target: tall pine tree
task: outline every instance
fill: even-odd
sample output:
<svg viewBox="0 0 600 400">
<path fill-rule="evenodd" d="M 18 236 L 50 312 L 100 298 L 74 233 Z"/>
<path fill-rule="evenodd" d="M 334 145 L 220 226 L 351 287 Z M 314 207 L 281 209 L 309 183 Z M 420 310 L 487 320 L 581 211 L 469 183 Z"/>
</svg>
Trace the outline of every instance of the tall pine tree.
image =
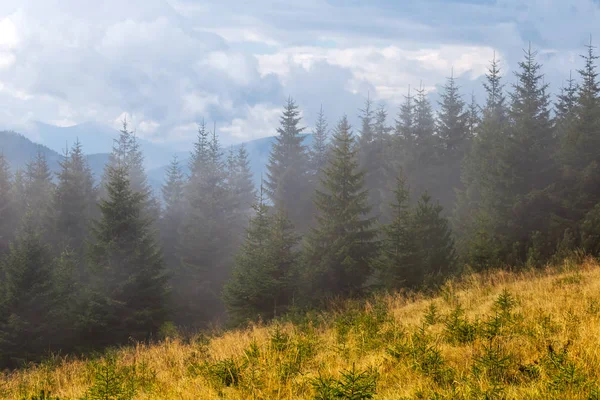
<svg viewBox="0 0 600 400">
<path fill-rule="evenodd" d="M 179 262 L 177 251 L 177 246 L 180 241 L 179 236 L 179 232 L 185 218 L 184 210 L 184 193 L 185 177 L 183 173 L 179 161 L 175 155 L 167 171 L 167 176 L 166 181 L 161 188 L 164 207 L 160 221 L 160 230 L 166 265 L 171 269 L 175 267 Z"/>
<path fill-rule="evenodd" d="M 396 289 L 405 286 L 412 286 L 419 274 L 418 267 L 418 260 L 416 260 L 417 244 L 414 236 L 413 221 L 413 215 L 409 205 L 409 194 L 404 177 L 401 173 L 396 180 L 396 188 L 394 191 L 394 200 L 391 206 L 392 210 L 392 221 L 387 225 L 383 227 L 383 236 L 381 244 L 380 256 L 379 260 L 380 278 L 381 283 L 387 288 Z"/>
<path fill-rule="evenodd" d="M 56 305 L 55 294 L 53 289 L 52 272 L 53 262 L 50 249 L 45 245 L 38 231 L 37 223 L 32 213 L 28 213 L 24 220 L 24 224 L 16 240 L 11 246 L 10 251 L 2 264 L 0 296 L 0 365 L 7 367 L 14 367 L 25 362 L 36 361 L 48 351 L 53 349 L 53 341 L 57 339 L 54 322 L 51 314 Z"/>
<path fill-rule="evenodd" d="M 359 170 L 356 144 L 347 118 L 343 117 L 336 126 L 331 147 L 331 157 L 324 171 L 320 187 L 315 194 L 315 203 L 318 209 L 317 224 L 311 231 L 307 239 L 305 254 L 305 265 L 310 278 L 311 292 L 321 296 L 350 294 L 355 294 L 361 291 L 372 270 L 372 263 L 377 251 L 377 246 L 375 240 L 377 233 L 373 228 L 374 219 L 367 217 L 370 211 L 368 203 L 368 193 L 364 188 L 364 172 Z"/>
<path fill-rule="evenodd" d="M 215 131 L 210 135 L 203 123 L 199 128 L 198 138 L 191 161 L 190 178 L 185 187 L 185 219 L 179 235 L 180 240 L 178 251 L 181 263 L 174 277 L 174 300 L 177 308 L 176 315 L 176 323 L 196 327 L 203 325 L 224 312 L 223 305 L 220 296 L 223 285 L 229 276 L 233 250 L 232 246 L 234 217 L 231 213 L 231 195 L 227 180 L 227 172 L 221 148 Z"/>
<path fill-rule="evenodd" d="M 233 323 L 238 323 L 255 320 L 259 318 L 268 319 L 282 315 L 290 303 L 294 284 L 292 277 L 296 270 L 298 257 L 296 247 L 299 239 L 293 231 L 293 226 L 281 211 L 274 215 L 269 215 L 269 209 L 264 202 L 262 191 L 258 202 L 254 207 L 256 214 L 251 220 L 247 232 L 246 239 L 237 257 L 231 280 L 227 284 L 224 289 L 224 298 L 228 311 Z"/>
<path fill-rule="evenodd" d="M 70 151 L 66 151 L 64 156 L 60 163 L 61 169 L 57 175 L 58 181 L 54 199 L 55 224 L 57 244 L 61 250 L 67 247 L 71 248 L 81 257 L 90 222 L 96 212 L 96 192 L 94 185 L 92 172 L 83 153 L 81 144 L 78 140 L 73 146 Z"/>
<path fill-rule="evenodd" d="M 11 194 L 12 182 L 12 176 L 8 162 L 2 153 L 0 153 L 0 260 L 3 254 L 8 250 L 8 246 L 12 238 L 16 223 L 15 217 L 14 202 Z"/>
<path fill-rule="evenodd" d="M 133 190 L 129 181 L 129 172 L 125 166 L 108 167 L 106 185 L 107 197 L 100 202 L 100 217 L 92 227 L 93 243 L 90 252 L 91 293 L 87 318 L 87 328 L 83 336 L 90 344 L 97 346 L 124 343 L 130 338 L 141 340 L 149 339 L 156 333 L 166 317 L 165 308 L 167 291 L 165 271 L 161 251 L 155 240 L 151 227 L 152 223 L 144 209 L 147 198 L 145 193 Z"/>
<path fill-rule="evenodd" d="M 289 97 L 280 120 L 280 125 L 277 129 L 278 134 L 272 147 L 267 168 L 267 178 L 265 182 L 265 189 L 275 207 L 282 210 L 287 214 L 294 225 L 301 231 L 306 231 L 308 219 L 307 216 L 311 208 L 309 193 L 310 185 L 308 150 L 303 143 L 305 138 L 303 134 L 304 128 L 300 126 L 301 117 L 299 108 L 291 97 Z"/>
</svg>

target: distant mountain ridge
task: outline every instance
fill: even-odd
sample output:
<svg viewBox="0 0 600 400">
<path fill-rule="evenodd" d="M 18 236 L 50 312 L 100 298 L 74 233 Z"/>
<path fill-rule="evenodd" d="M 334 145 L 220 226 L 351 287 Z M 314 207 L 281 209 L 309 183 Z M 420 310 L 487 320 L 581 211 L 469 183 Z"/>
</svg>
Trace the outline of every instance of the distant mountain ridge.
<svg viewBox="0 0 600 400">
<path fill-rule="evenodd" d="M 34 122 L 31 127 L 24 131 L 24 135 L 34 142 L 39 143 L 61 154 L 66 147 L 71 147 L 73 143 L 78 140 L 82 145 L 85 152 L 89 154 L 110 153 L 112 149 L 114 140 L 118 138 L 119 131 L 108 126 L 93 122 L 88 122 L 77 125 L 66 127 L 56 126 L 40 122 Z M 145 167 L 148 169 L 158 168 L 169 163 L 173 155 L 179 153 L 167 145 L 160 144 L 156 144 L 142 138 L 138 137 L 138 141 L 144 154 Z"/>
<path fill-rule="evenodd" d="M 35 142 L 24 135 L 11 131 L 0 131 L 0 153 L 4 154 L 13 169 L 22 168 L 40 152 L 46 157 L 50 169 L 55 172 L 59 172 L 63 150 L 56 150 L 46 145 Z M 97 153 L 93 151 L 90 155 L 90 147 L 86 145 L 85 136 L 80 136 L 81 133 L 86 131 L 86 124 L 81 124 L 78 129 L 59 128 L 47 125 L 45 135 L 51 135 L 53 131 L 59 133 L 53 137 L 57 140 L 64 140 L 63 149 L 68 145 L 70 147 L 79 138 L 88 162 L 97 182 L 100 180 L 112 146 L 112 138 L 107 152 Z M 178 155 L 184 173 L 189 173 L 188 165 L 191 154 L 186 152 L 173 152 L 168 149 L 162 151 L 156 146 L 150 150 L 154 152 L 153 164 L 162 160 L 158 166 L 152 167 L 146 166 L 149 183 L 157 194 L 166 177 L 167 168 L 174 154 Z M 266 137 L 244 143 L 249 154 L 251 168 L 256 186 L 260 185 L 261 177 L 265 177 L 270 151 L 276 137 Z M 230 150 L 237 152 L 241 144 L 237 144 L 223 149 L 225 159 Z M 100 139 L 106 143 L 96 143 L 94 149 L 107 147 L 106 137 Z M 312 142 L 312 135 L 307 134 L 305 138 L 304 144 L 309 147 Z M 108 127 L 107 136 L 111 132 L 118 132 Z M 143 145 L 144 158 L 149 158 Z M 92 132 L 91 128 L 86 132 Z M 86 143 L 95 145 L 89 141 Z"/>
<path fill-rule="evenodd" d="M 0 131 L 0 151 L 8 161 L 13 170 L 25 168 L 28 163 L 40 153 L 44 155 L 47 161 L 49 168 L 54 172 L 59 172 L 62 155 L 46 146 L 41 144 L 35 143 L 23 135 L 12 131 Z M 97 181 L 101 176 L 109 154 L 93 154 L 85 155 Z"/>
</svg>

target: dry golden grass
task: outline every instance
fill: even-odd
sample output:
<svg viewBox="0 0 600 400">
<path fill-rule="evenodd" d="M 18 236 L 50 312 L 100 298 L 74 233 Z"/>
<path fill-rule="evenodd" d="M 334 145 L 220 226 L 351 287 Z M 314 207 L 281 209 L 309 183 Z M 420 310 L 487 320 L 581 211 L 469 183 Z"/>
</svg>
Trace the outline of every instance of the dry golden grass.
<svg viewBox="0 0 600 400">
<path fill-rule="evenodd" d="M 178 339 L 169 339 L 157 345 L 139 345 L 116 350 L 114 370 L 124 387 L 132 383 L 134 399 L 313 399 L 319 392 L 315 387 L 316 378 L 321 377 L 327 382 L 340 378 L 343 371 L 361 371 L 376 382 L 375 399 L 445 398 L 450 399 L 506 398 L 513 399 L 556 398 L 600 399 L 600 356 L 600 267 L 590 259 L 575 266 L 566 264 L 558 268 L 517 273 L 499 272 L 471 275 L 459 281 L 446 284 L 436 296 L 410 295 L 379 296 L 367 302 L 348 303 L 327 313 L 310 315 L 296 324 L 289 322 L 231 331 L 209 337 L 201 335 L 186 344 Z M 110 364 L 104 358 L 86 361 L 55 358 L 35 367 L 0 376 L 0 397 L 10 399 L 30 399 L 43 389 L 62 399 L 93 398 L 91 388 L 98 383 L 98 371 Z M 458 305 L 465 311 L 463 316 L 452 317 Z M 504 308 L 498 300 L 504 292 Z M 516 301 L 512 307 L 506 305 L 512 300 Z M 437 313 L 430 313 L 433 303 Z M 135 372 L 125 368 L 136 366 Z"/>
</svg>

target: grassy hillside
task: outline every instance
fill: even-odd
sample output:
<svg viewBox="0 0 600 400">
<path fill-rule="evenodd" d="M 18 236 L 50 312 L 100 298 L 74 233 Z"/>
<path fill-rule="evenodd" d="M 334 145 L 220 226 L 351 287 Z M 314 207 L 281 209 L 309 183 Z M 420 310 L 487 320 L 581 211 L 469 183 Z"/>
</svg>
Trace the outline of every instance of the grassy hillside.
<svg viewBox="0 0 600 400">
<path fill-rule="evenodd" d="M 35 399 L 43 389 L 62 399 L 360 399 L 364 398 L 385 399 L 516 399 L 553 398 L 600 399 L 600 266 L 590 260 L 545 270 L 516 273 L 500 272 L 472 276 L 445 285 L 435 296 L 401 295 L 380 296 L 368 302 L 340 304 L 327 313 L 315 313 L 299 321 L 267 325 L 197 337 L 188 342 L 169 338 L 157 346 L 133 345 L 92 360 L 64 360 L 58 357 L 41 365 L 2 376 L 0 380 L 0 397 L 11 399 Z"/>
</svg>

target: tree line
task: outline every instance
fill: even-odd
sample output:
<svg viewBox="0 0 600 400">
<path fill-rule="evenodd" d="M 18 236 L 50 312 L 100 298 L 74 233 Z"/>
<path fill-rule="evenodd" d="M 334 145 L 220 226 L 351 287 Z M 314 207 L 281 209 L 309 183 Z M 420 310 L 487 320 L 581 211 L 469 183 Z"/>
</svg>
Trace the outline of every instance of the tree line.
<svg viewBox="0 0 600 400">
<path fill-rule="evenodd" d="M 330 128 L 323 108 L 317 117 L 311 146 L 306 145 L 300 107 L 291 98 L 286 102 L 260 188 L 255 188 L 246 147 L 227 151 L 220 144 L 216 129 L 200 123 L 187 175 L 177 159 L 173 160 L 158 197 L 148 185 L 138 140 L 125 121 L 102 176 L 96 183 L 78 142 L 65 152 L 60 171 L 53 177 L 42 154 L 30 161 L 25 169 L 13 171 L 0 154 L 0 365 L 10 367 L 33 360 L 50 351 L 83 352 L 139 340 L 157 339 L 176 326 L 180 331 L 202 329 L 219 320 L 234 324 L 282 316 L 288 311 L 323 306 L 330 298 L 361 296 L 374 290 L 424 289 L 466 269 L 537 267 L 579 250 L 596 257 L 600 253 L 600 95 L 594 48 L 589 44 L 576 80 L 570 76 L 553 103 L 535 52 L 527 48 L 515 74 L 515 83 L 507 89 L 497 59 L 491 61 L 484 85 L 485 102 L 465 101 L 453 75 L 446 81 L 436 113 L 423 87 L 408 93 L 392 122 L 386 109 L 367 99 L 354 129 L 344 115 Z"/>
</svg>

